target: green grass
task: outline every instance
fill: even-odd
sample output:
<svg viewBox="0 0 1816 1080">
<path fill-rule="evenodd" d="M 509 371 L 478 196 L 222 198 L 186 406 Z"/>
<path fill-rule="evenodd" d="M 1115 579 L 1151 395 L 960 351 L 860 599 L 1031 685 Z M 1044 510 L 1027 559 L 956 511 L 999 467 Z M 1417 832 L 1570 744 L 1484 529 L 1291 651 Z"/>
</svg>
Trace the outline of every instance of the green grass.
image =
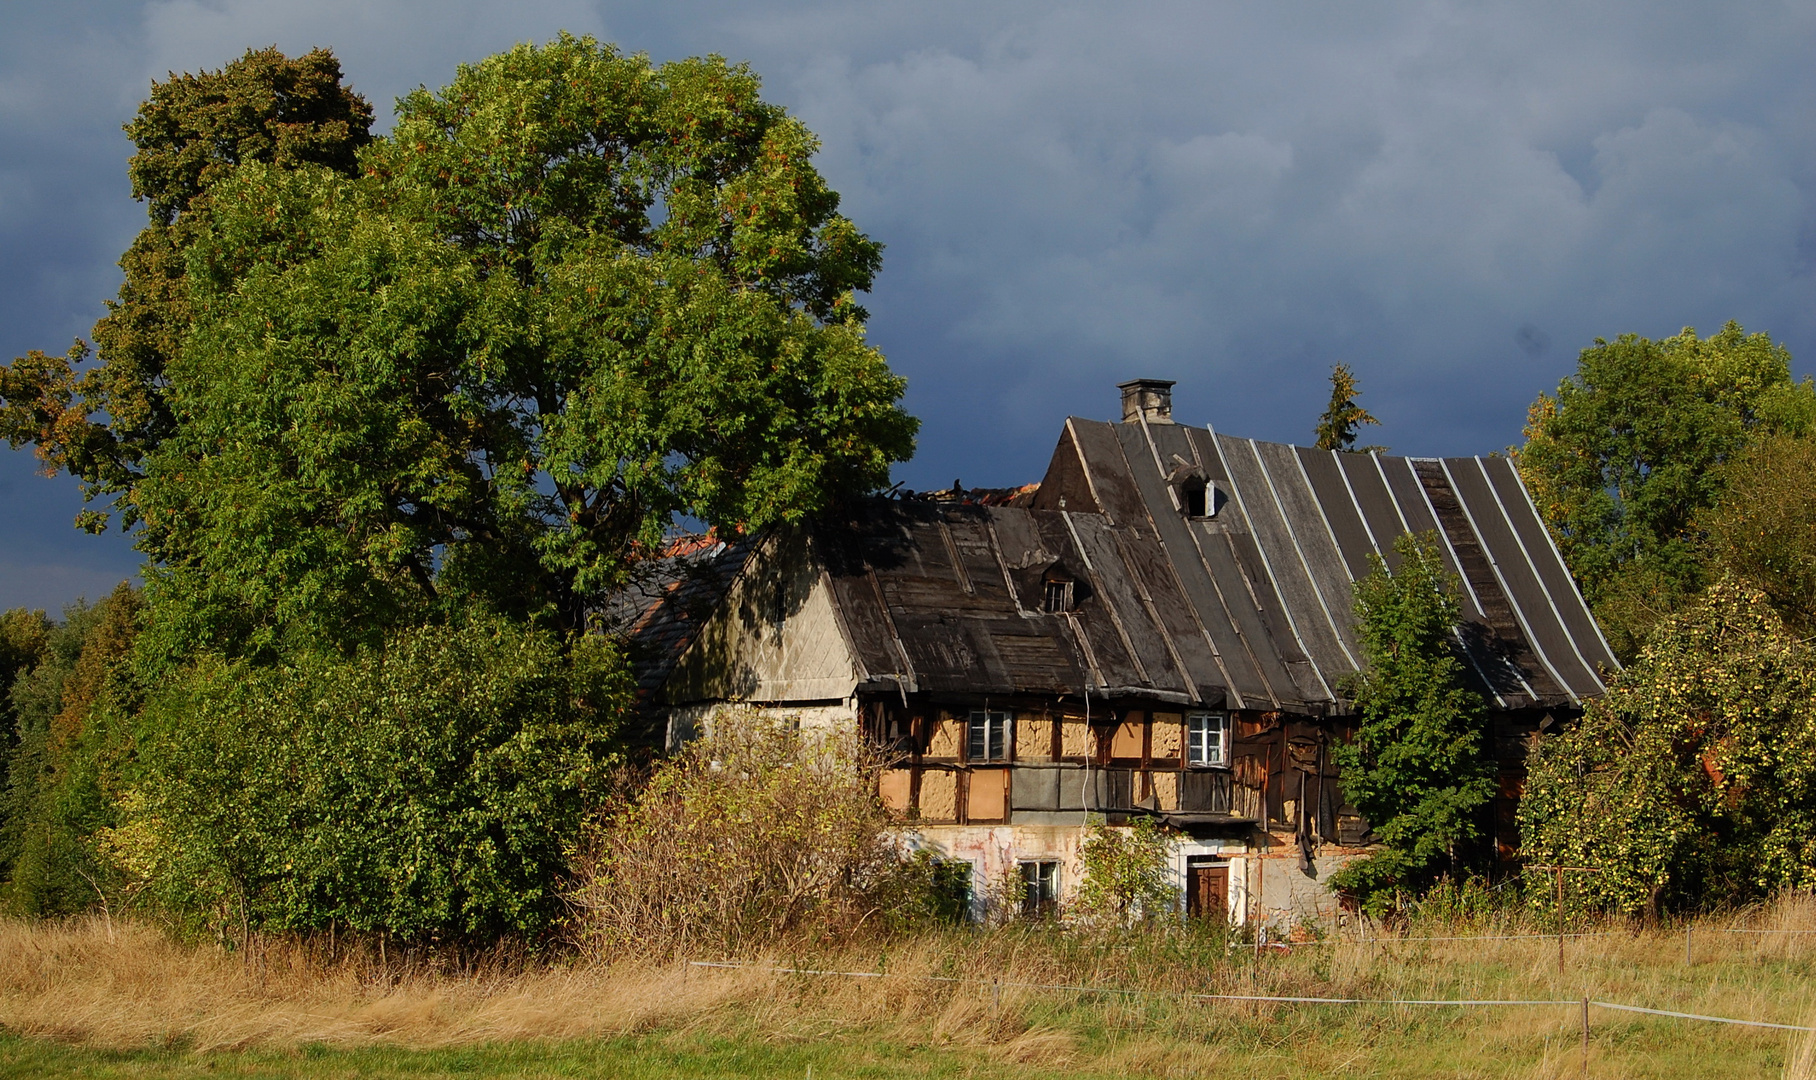
<svg viewBox="0 0 1816 1080">
<path fill-rule="evenodd" d="M 639 1037 L 550 1043 L 530 1042 L 420 1050 L 395 1047 L 258 1049 L 197 1053 L 179 1048 L 110 1051 L 0 1035 L 0 1077 L 71 1076 L 156 1080 L 181 1077 L 309 1078 L 606 1077 L 645 1080 L 660 1078 L 820 1078 L 1069 1077 L 1120 1080 L 1150 1076 L 1455 1078 L 1577 1076 L 1580 1053 L 1574 1031 L 1486 1032 L 1471 1018 L 1447 1010 L 1402 1022 L 1386 1012 L 1342 1013 L 1320 1009 L 1285 1015 L 1206 1042 L 1143 1027 L 1138 1017 L 1071 1016 L 1081 1037 L 1068 1048 L 1023 1062 L 1004 1061 L 976 1046 L 908 1045 L 875 1039 L 860 1031 L 781 1039 L 753 1030 L 737 1035 L 671 1032 Z M 1648 1020 L 1602 1033 L 1592 1040 L 1592 1077 L 1663 1078 L 1720 1076 L 1724 1080 L 1780 1077 L 1786 1042 L 1776 1035 Z"/>
</svg>

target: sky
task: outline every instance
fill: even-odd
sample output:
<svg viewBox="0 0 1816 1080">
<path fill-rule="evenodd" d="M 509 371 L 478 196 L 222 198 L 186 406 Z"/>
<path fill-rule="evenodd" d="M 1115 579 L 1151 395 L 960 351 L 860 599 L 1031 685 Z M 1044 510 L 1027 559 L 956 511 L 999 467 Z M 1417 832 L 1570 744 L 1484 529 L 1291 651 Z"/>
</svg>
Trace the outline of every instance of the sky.
<svg viewBox="0 0 1816 1080">
<path fill-rule="evenodd" d="M 1307 443 L 1327 397 L 1330 366 L 1349 363 L 1380 426 L 1366 439 L 1412 455 L 1488 453 L 1518 443 L 1527 405 L 1569 373 L 1594 338 L 1715 331 L 1730 318 L 1789 346 L 1800 378 L 1816 364 L 1816 1 L 1777 3 L 1226 3 L 662 2 L 391 0 L 81 2 L 0 4 L 0 360 L 86 336 L 120 281 L 115 262 L 145 218 L 130 196 L 122 125 L 166 72 L 217 68 L 252 47 L 331 48 L 386 127 L 397 95 L 450 82 L 458 64 L 568 29 L 664 60 L 713 52 L 754 66 L 770 99 L 800 117 L 823 141 L 817 162 L 859 227 L 886 245 L 884 268 L 870 296 L 871 340 L 909 382 L 906 406 L 924 421 L 917 456 L 896 473 L 909 487 L 1002 486 L 1039 480 L 1066 415 L 1116 419 L 1119 380 L 1174 378 L 1176 418 L 1234 434 Z M 72 480 L 37 476 L 30 452 L 0 448 L 0 609 L 97 599 L 138 567 L 129 537 L 75 532 L 80 496 Z"/>
</svg>

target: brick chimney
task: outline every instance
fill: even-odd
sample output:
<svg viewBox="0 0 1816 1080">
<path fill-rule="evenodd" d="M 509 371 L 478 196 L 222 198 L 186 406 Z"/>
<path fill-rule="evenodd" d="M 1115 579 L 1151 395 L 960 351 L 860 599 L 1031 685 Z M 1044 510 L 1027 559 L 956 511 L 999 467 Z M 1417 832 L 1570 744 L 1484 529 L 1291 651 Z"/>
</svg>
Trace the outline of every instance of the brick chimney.
<svg viewBox="0 0 1816 1080">
<path fill-rule="evenodd" d="M 1176 383 L 1172 380 L 1148 379 L 1136 379 L 1117 384 L 1122 396 L 1123 422 L 1134 422 L 1143 417 L 1150 423 L 1172 423 L 1171 410 L 1171 389 Z"/>
</svg>

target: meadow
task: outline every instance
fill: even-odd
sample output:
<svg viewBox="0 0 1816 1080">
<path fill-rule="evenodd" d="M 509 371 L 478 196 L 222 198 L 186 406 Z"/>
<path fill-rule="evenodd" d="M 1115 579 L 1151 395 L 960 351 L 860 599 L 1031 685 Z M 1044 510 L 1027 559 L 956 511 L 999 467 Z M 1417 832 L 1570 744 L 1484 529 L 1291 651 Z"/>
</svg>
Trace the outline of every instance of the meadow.
<svg viewBox="0 0 1816 1080">
<path fill-rule="evenodd" d="M 259 941 L 246 950 L 176 942 L 152 925 L 97 919 L 0 925 L 0 1075 L 311 1077 L 1196 1077 L 1567 1078 L 1585 1073 L 1580 998 L 1791 1025 L 1816 1025 L 1816 900 L 1794 895 L 1768 906 L 1678 925 L 1585 924 L 1566 942 L 1560 975 L 1557 939 L 1541 936 L 1545 920 L 1506 914 L 1416 920 L 1389 939 L 1327 941 L 1259 951 L 1214 929 L 1095 935 L 1036 925 L 879 937 L 837 946 L 809 942 L 728 968 L 634 958 L 524 962 L 492 957 L 457 965 L 309 941 Z M 1596 1078 L 1816 1078 L 1816 1036 L 1609 1010 L 1591 1008 L 1587 1074 Z M 1437 1000 L 1544 999 L 1572 1005 L 1478 1007 L 1208 1000 L 1207 995 Z M 811 976 L 777 968 L 849 973 Z"/>
</svg>

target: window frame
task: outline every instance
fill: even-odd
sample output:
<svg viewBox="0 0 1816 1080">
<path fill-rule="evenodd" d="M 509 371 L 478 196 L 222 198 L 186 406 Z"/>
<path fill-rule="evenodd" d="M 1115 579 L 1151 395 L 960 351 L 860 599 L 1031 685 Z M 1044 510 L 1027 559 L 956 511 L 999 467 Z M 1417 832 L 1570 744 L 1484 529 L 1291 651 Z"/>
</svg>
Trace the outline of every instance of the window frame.
<svg viewBox="0 0 1816 1080">
<path fill-rule="evenodd" d="M 1206 711 L 1188 713 L 1186 720 L 1186 765 L 1191 768 L 1229 768 L 1231 759 L 1231 714 L 1226 711 Z M 1213 732 L 1217 735 L 1214 759 L 1203 736 Z"/>
<path fill-rule="evenodd" d="M 1063 578 L 1049 578 L 1043 584 L 1043 610 L 1047 613 L 1064 613 L 1073 609 L 1076 595 L 1075 585 L 1072 580 Z M 1060 603 L 1055 604 L 1056 595 Z"/>
<path fill-rule="evenodd" d="M 1056 859 L 1018 859 L 1018 869 L 1023 888 L 1021 912 L 1024 917 L 1035 918 L 1054 912 L 1058 908 L 1060 892 L 1060 862 Z"/>
<path fill-rule="evenodd" d="M 1013 752 L 1013 714 L 1010 710 L 972 709 L 967 718 L 966 747 L 966 762 L 971 763 L 984 763 L 1005 762 L 1011 760 Z M 993 733 L 996 741 L 990 740 Z M 980 735 L 982 744 L 979 749 Z"/>
</svg>

